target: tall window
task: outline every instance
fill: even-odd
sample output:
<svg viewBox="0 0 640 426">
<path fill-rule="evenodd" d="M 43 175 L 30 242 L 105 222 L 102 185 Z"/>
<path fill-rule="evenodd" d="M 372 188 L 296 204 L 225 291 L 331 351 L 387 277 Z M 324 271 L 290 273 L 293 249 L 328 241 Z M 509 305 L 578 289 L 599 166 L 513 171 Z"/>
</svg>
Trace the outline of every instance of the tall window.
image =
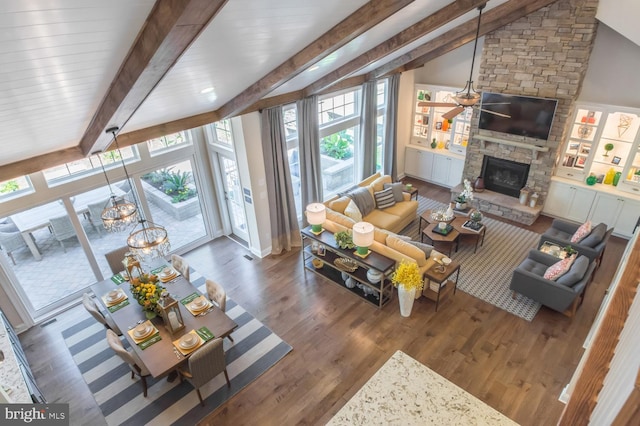
<svg viewBox="0 0 640 426">
<path fill-rule="evenodd" d="M 21 196 L 29 194 L 33 192 L 33 188 L 30 179 L 26 176 L 22 176 L 1 182 L 0 183 L 0 202 L 3 202 L 11 200 Z"/>
<path fill-rule="evenodd" d="M 297 124 L 297 110 L 295 104 L 291 104 L 283 107 L 283 117 L 287 147 L 289 165 L 296 208 L 299 218 L 301 218 L 302 207 L 301 206 L 301 196 L 300 191 L 301 187 L 299 157 L 299 144 Z"/>
<path fill-rule="evenodd" d="M 384 159 L 385 128 L 386 124 L 387 102 L 387 78 L 377 83 L 377 121 L 376 144 L 376 171 L 381 171 Z"/>
<path fill-rule="evenodd" d="M 214 123 L 211 125 L 213 128 L 214 143 L 231 148 L 233 147 L 233 137 L 231 127 L 231 123 L 230 119 L 225 119 Z"/>
<path fill-rule="evenodd" d="M 187 144 L 191 143 L 188 132 L 180 132 L 164 136 L 147 141 L 147 145 L 151 156 L 154 156 L 172 149 L 179 148 Z"/>
</svg>

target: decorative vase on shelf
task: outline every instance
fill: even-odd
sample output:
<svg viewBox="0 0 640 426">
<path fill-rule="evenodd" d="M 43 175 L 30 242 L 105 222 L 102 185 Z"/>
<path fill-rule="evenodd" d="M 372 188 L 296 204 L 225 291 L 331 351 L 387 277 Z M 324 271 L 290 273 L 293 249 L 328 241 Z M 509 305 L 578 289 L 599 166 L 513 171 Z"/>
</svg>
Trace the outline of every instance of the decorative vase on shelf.
<svg viewBox="0 0 640 426">
<path fill-rule="evenodd" d="M 409 317 L 411 313 L 412 307 L 415 299 L 416 287 L 409 290 L 405 289 L 404 285 L 398 285 L 398 297 L 400 306 L 400 310 L 401 316 L 405 317 Z"/>
<path fill-rule="evenodd" d="M 482 176 L 479 176 L 476 180 L 474 184 L 474 188 L 475 192 L 483 192 L 485 189 L 484 180 Z"/>
<path fill-rule="evenodd" d="M 372 269 L 367 270 L 367 278 L 370 282 L 375 284 L 380 282 L 383 274 Z"/>
</svg>

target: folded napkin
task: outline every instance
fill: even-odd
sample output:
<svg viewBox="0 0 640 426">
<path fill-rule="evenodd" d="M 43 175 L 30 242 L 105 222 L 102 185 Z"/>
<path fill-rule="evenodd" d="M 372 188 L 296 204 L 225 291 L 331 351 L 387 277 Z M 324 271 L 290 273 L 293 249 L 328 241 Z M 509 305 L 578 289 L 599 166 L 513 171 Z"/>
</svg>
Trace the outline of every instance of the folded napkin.
<svg viewBox="0 0 640 426">
<path fill-rule="evenodd" d="M 126 281 L 123 276 L 119 273 L 110 278 L 112 281 L 118 285 Z"/>
<path fill-rule="evenodd" d="M 160 332 L 157 332 L 145 340 L 137 344 L 143 350 L 157 342 L 161 340 L 162 340 L 162 338 L 159 333 Z"/>
<path fill-rule="evenodd" d="M 168 267 L 169 267 L 169 265 L 165 265 L 167 264 L 160 266 L 152 270 L 151 269 L 151 274 L 157 275 L 158 273 L 162 272 L 162 270 Z"/>
<path fill-rule="evenodd" d="M 195 292 L 191 294 L 180 300 L 183 305 L 186 305 L 191 302 L 195 299 L 201 295 L 197 292 Z"/>
<path fill-rule="evenodd" d="M 214 338 L 215 337 L 211 331 L 205 326 L 202 327 L 196 330 L 196 332 L 205 342 Z"/>
<path fill-rule="evenodd" d="M 108 307 L 109 312 L 113 313 L 114 312 L 128 305 L 129 305 L 129 300 L 127 297 L 126 299 L 119 303 L 115 305 Z"/>
</svg>

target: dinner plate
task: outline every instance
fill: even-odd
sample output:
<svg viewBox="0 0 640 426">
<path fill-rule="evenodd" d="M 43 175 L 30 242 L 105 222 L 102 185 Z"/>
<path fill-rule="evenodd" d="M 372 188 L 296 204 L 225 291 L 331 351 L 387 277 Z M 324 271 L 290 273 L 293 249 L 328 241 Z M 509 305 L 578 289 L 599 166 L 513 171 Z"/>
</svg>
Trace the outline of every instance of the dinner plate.
<svg viewBox="0 0 640 426">
<path fill-rule="evenodd" d="M 179 346 L 183 349 L 190 349 L 196 346 L 199 342 L 199 338 L 195 335 L 191 333 L 190 333 L 183 336 L 179 339 Z"/>
<path fill-rule="evenodd" d="M 147 323 L 144 323 L 139 325 L 134 328 L 133 334 L 136 339 L 139 339 L 147 337 L 153 330 L 153 327 Z"/>
<path fill-rule="evenodd" d="M 122 300 L 125 296 L 126 295 L 119 290 L 115 290 L 109 292 L 106 297 L 106 301 L 110 303 L 118 302 L 118 301 Z"/>
<path fill-rule="evenodd" d="M 160 278 L 164 279 L 171 278 L 172 278 L 177 275 L 177 272 L 171 268 L 165 268 L 160 274 Z"/>
<path fill-rule="evenodd" d="M 192 310 L 197 311 L 205 309 L 208 305 L 207 300 L 203 297 L 201 296 L 193 300 L 190 304 L 190 306 Z"/>
</svg>

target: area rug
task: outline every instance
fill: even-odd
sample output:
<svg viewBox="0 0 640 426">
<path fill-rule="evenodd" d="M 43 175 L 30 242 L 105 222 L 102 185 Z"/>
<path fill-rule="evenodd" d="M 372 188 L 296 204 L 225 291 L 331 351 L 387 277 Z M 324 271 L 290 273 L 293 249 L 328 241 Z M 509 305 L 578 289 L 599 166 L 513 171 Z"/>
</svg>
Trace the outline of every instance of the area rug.
<svg viewBox="0 0 640 426">
<path fill-rule="evenodd" d="M 523 229 L 501 221 L 485 217 L 482 221 L 487 228 L 483 247 L 478 247 L 476 254 L 473 244 L 460 244 L 458 252 L 453 253 L 451 257 L 462 264 L 458 285 L 458 289 L 522 318 L 531 322 L 540 308 L 540 304 L 519 294 L 515 300 L 509 287 L 513 271 L 527 256 L 529 250 L 536 247 L 540 237 L 537 233 Z M 419 196 L 418 216 L 426 210 L 444 207 L 443 203 Z M 411 225 L 403 230 L 402 234 L 409 236 L 414 240 L 420 241 L 419 220 L 415 220 Z"/>
<path fill-rule="evenodd" d="M 329 422 L 330 426 L 377 425 L 475 425 L 518 425 L 510 419 L 472 395 L 436 373 L 403 352 L 397 351 L 336 414 Z"/>
<path fill-rule="evenodd" d="M 142 393 L 142 387 L 138 379 L 132 380 L 128 366 L 118 358 L 106 343 L 104 327 L 88 315 L 77 324 L 62 332 L 66 345 L 109 425 L 178 425 L 195 424 L 269 369 L 293 349 L 264 325 L 232 300 L 227 299 L 227 315 L 237 323 L 238 327 L 232 334 L 234 344 L 224 338 L 224 346 L 231 387 L 227 387 L 224 375 L 220 375 L 200 389 L 206 405 L 201 408 L 195 389 L 187 382 L 180 383 L 179 378 L 169 383 L 166 378 L 159 379 L 147 378 L 149 389 L 146 399 Z"/>
</svg>

